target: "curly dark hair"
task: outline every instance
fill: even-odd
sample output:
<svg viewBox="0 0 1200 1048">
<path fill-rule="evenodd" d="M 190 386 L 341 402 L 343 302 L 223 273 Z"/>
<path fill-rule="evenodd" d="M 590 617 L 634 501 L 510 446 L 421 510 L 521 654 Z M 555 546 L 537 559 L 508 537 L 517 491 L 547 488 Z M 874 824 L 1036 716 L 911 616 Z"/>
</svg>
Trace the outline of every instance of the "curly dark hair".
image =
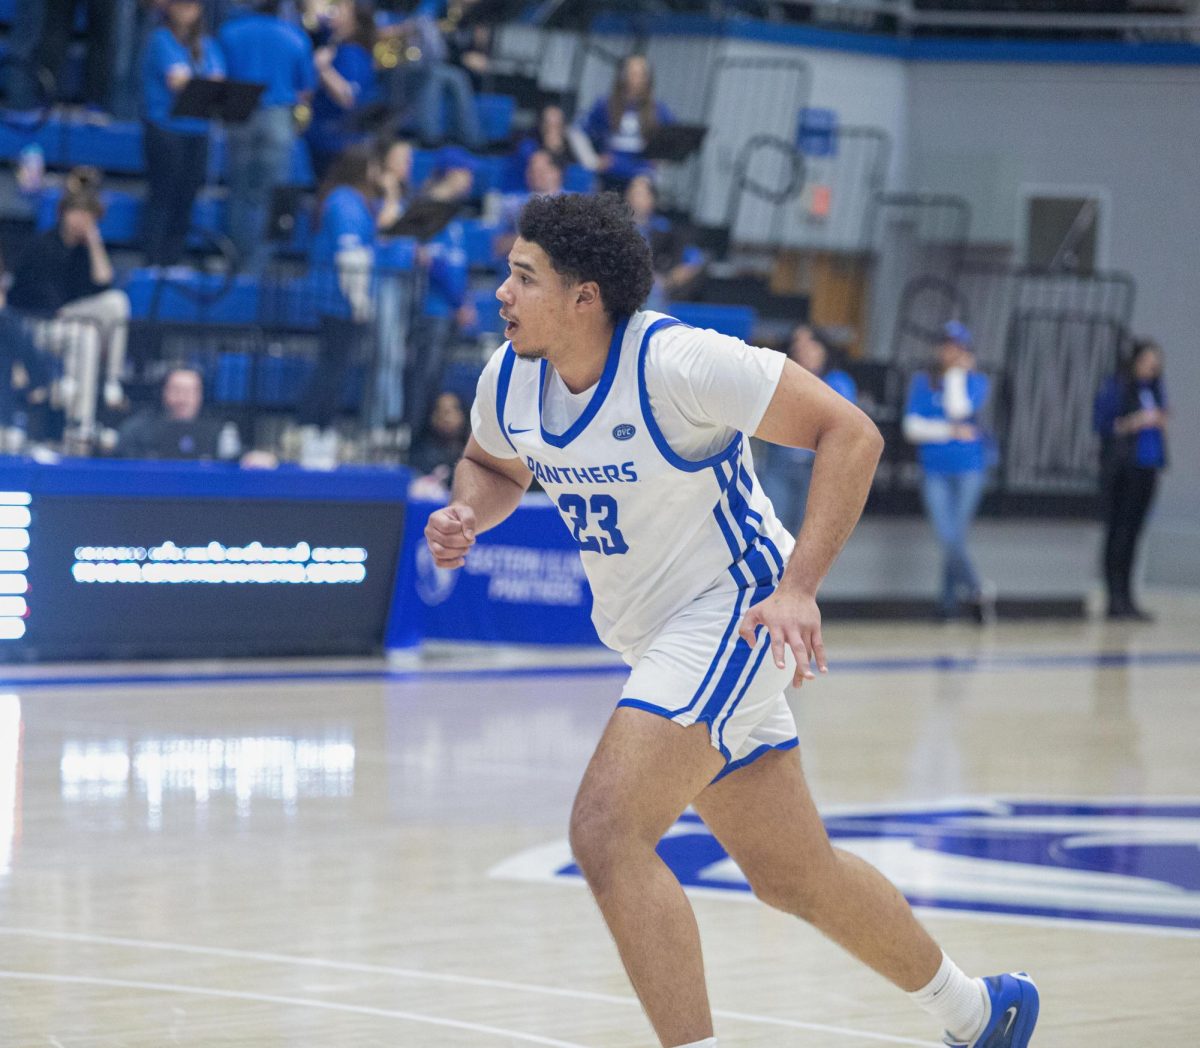
<svg viewBox="0 0 1200 1048">
<path fill-rule="evenodd" d="M 611 319 L 629 316 L 642 306 L 651 289 L 653 274 L 650 247 L 635 227 L 630 209 L 618 194 L 612 192 L 595 195 L 570 194 L 532 197 L 522 210 L 518 224 L 518 235 L 545 251 L 555 271 L 571 282 L 593 281 L 597 283 L 605 309 Z"/>
</svg>

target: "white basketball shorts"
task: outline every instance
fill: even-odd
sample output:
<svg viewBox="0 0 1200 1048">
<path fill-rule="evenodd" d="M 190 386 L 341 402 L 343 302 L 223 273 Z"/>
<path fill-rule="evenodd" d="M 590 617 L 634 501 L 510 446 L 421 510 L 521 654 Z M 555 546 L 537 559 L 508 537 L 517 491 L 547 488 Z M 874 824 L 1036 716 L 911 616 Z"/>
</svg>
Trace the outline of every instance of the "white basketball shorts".
<svg viewBox="0 0 1200 1048">
<path fill-rule="evenodd" d="M 738 636 L 737 629 L 746 610 L 771 592 L 771 588 L 740 589 L 724 578 L 671 618 L 653 638 L 634 663 L 618 705 L 644 710 L 667 718 L 685 727 L 698 722 L 708 724 L 711 743 L 728 761 L 717 780 L 774 749 L 788 750 L 798 745 L 795 721 L 783 695 L 795 672 L 795 660 L 788 649 L 783 670 L 775 666 L 766 629 L 760 629 L 753 648 Z"/>
</svg>

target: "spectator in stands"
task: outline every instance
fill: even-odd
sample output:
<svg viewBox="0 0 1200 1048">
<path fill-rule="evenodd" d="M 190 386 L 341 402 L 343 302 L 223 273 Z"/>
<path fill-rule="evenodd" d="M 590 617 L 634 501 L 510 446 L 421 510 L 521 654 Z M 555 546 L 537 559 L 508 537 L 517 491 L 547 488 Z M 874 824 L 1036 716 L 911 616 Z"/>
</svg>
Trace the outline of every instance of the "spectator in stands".
<svg viewBox="0 0 1200 1048">
<path fill-rule="evenodd" d="M 1161 348 L 1151 340 L 1138 340 L 1117 374 L 1107 380 L 1095 402 L 1095 428 L 1101 439 L 1101 481 L 1106 513 L 1106 539 L 1104 549 L 1104 567 L 1108 601 L 1107 616 L 1111 619 L 1150 621 L 1152 617 L 1138 606 L 1132 595 L 1132 577 L 1138 539 L 1154 496 L 1159 473 L 1167 464 L 1166 432 L 1168 415 L 1163 380 L 1163 356 Z"/>
<path fill-rule="evenodd" d="M 675 122 L 669 108 L 654 99 L 653 74 L 644 55 L 629 55 L 618 65 L 610 96 L 596 101 L 585 117 L 581 127 L 599 155 L 598 168 L 605 188 L 622 189 L 635 175 L 653 173 L 653 163 L 644 158 L 646 139 L 657 127 Z"/>
<path fill-rule="evenodd" d="M 265 231 L 271 197 L 275 188 L 287 183 L 296 135 L 293 107 L 309 98 L 315 86 L 315 68 L 311 43 L 305 33 L 279 16 L 280 0 L 255 0 L 252 11 L 233 15 L 221 26 L 218 36 L 230 79 L 266 84 L 259 106 L 247 122 L 228 129 L 229 232 L 245 268 L 256 272 L 266 263 L 268 247 Z"/>
<path fill-rule="evenodd" d="M 74 25 L 77 0 L 18 0 L 10 44 L 13 54 L 12 74 L 9 79 L 9 107 L 16 109 L 30 109 L 39 104 L 66 101 L 63 75 Z M 116 0 L 86 0 L 87 41 L 84 64 L 83 103 L 91 110 L 98 112 L 106 110 L 110 100 Z"/>
<path fill-rule="evenodd" d="M 393 39 L 400 45 L 407 60 L 401 68 L 407 94 L 415 97 L 418 129 L 422 144 L 433 147 L 449 137 L 472 149 L 482 148 L 484 141 L 470 76 L 466 70 L 452 62 L 449 49 L 436 20 L 442 6 L 437 0 L 421 0 L 408 18 L 384 31 L 383 35 Z M 450 104 L 452 126 L 448 135 L 443 126 L 443 101 Z"/>
<path fill-rule="evenodd" d="M 484 221 L 497 229 L 493 245 L 493 253 L 497 259 L 506 257 L 516 238 L 517 223 L 522 209 L 533 195 L 557 196 L 563 192 L 563 171 L 548 151 L 538 150 L 530 154 L 526 166 L 523 191 L 504 193 L 489 193 L 484 206 Z"/>
<path fill-rule="evenodd" d="M 444 488 L 448 487 L 454 467 L 462 455 L 470 431 L 465 408 L 457 392 L 441 391 L 434 400 L 428 418 L 415 437 L 409 465 L 422 475 L 434 477 Z"/>
<path fill-rule="evenodd" d="M 240 445 L 224 456 L 220 454 L 221 434 L 226 422 L 203 415 L 203 380 L 199 371 L 186 367 L 178 367 L 169 372 L 164 381 L 161 394 L 161 405 L 135 414 L 120 427 L 115 453 L 120 457 L 147 459 L 199 459 L 236 458 L 240 450 Z"/>
<path fill-rule="evenodd" d="M 594 170 L 598 160 L 588 138 L 576 129 L 569 130 L 562 107 L 550 103 L 541 109 L 535 131 L 521 139 L 516 150 L 515 159 L 520 171 L 524 172 L 530 156 L 537 151 L 543 151 L 549 154 L 559 167 L 564 170 L 571 164 L 577 163 Z"/>
<path fill-rule="evenodd" d="M 117 407 L 125 400 L 120 380 L 124 367 L 130 306 L 126 292 L 112 287 L 115 273 L 98 226 L 103 210 L 92 176 L 75 172 L 69 178 L 58 208 L 57 227 L 31 240 L 16 264 L 8 300 L 10 307 L 35 316 L 53 318 L 42 330 L 47 348 L 63 356 L 63 376 L 58 392 L 65 408 L 71 436 L 85 442 L 94 436 L 98 384 L 102 361 L 104 368 L 103 399 L 108 408 Z"/>
<path fill-rule="evenodd" d="M 329 9 L 330 40 L 314 52 L 318 83 L 312 106 L 312 120 L 306 135 L 316 179 L 322 180 L 334 158 L 350 145 L 365 140 L 369 134 L 354 122 L 370 107 L 376 103 L 378 94 L 372 53 L 375 35 L 374 6 L 367 0 L 337 0 Z"/>
<path fill-rule="evenodd" d="M 633 214 L 636 226 L 651 247 L 655 280 L 646 308 L 663 309 L 672 301 L 685 298 L 703 271 L 705 258 L 699 248 L 689 243 L 679 226 L 657 212 L 657 192 L 651 178 L 645 174 L 633 176 L 625 190 L 625 199 Z"/>
<path fill-rule="evenodd" d="M 201 0 L 171 0 L 166 9 L 165 24 L 150 36 L 143 56 L 142 69 L 144 117 L 144 147 L 148 185 L 144 214 L 143 236 L 148 265 L 175 266 L 183 256 L 194 202 L 205 180 L 208 154 L 208 122 L 200 119 L 169 116 L 177 95 L 193 77 L 221 78 L 224 74 L 224 58 L 214 40 L 205 34 Z"/>
<path fill-rule="evenodd" d="M 411 144 L 403 139 L 381 141 L 379 146 L 378 157 L 382 198 L 377 216 L 377 227 L 381 232 L 390 229 L 408 208 L 412 194 L 411 180 L 412 176 L 413 153 Z"/>
<path fill-rule="evenodd" d="M 763 445 L 766 460 L 760 474 L 764 488 L 779 518 L 792 533 L 798 532 L 804 517 L 815 454 L 813 450 L 775 445 Z M 787 350 L 788 357 L 822 380 L 851 403 L 857 403 L 857 387 L 850 375 L 835 365 L 836 352 L 824 332 L 806 325 L 799 325 L 792 331 Z"/>
<path fill-rule="evenodd" d="M 371 279 L 375 253 L 379 168 L 375 150 L 368 142 L 349 147 L 332 165 L 318 197 L 316 232 L 309 252 L 319 320 L 320 349 L 316 367 L 299 400 L 297 418 L 301 431 L 301 462 L 333 464 L 336 459 L 336 435 L 333 428 L 349 364 L 365 355 L 372 316 Z"/>
<path fill-rule="evenodd" d="M 960 595 L 965 595 L 973 617 L 981 624 L 991 616 L 991 600 L 969 555 L 968 534 L 983 494 L 989 449 L 977 421 L 991 389 L 988 377 L 974 369 L 971 331 L 958 321 L 945 324 L 934 368 L 916 373 L 910 383 L 903 422 L 904 437 L 918 446 L 923 475 L 922 493 L 927 514 L 943 551 L 942 582 L 938 607 L 941 618 L 950 619 L 958 612 Z"/>
<path fill-rule="evenodd" d="M 447 351 L 459 330 L 476 326 L 478 319 L 474 306 L 467 299 L 469 273 L 464 231 L 459 221 L 453 221 L 420 250 L 419 257 L 427 272 L 426 290 L 420 313 L 414 321 L 406 370 L 406 421 L 412 429 L 424 422 L 436 391 L 440 389 Z M 441 151 L 437 167 L 423 193 L 430 199 L 465 202 L 472 192 L 476 163 L 470 153 L 458 147 L 447 147 Z"/>
<path fill-rule="evenodd" d="M 0 426 L 7 430 L 16 425 L 19 414 L 24 407 L 45 405 L 48 398 L 51 370 L 43 354 L 36 345 L 25 322 L 7 308 L 5 286 L 7 275 L 2 257 L 0 259 Z M 18 434 L 17 440 L 5 440 L 5 450 L 14 452 L 23 441 Z"/>
</svg>

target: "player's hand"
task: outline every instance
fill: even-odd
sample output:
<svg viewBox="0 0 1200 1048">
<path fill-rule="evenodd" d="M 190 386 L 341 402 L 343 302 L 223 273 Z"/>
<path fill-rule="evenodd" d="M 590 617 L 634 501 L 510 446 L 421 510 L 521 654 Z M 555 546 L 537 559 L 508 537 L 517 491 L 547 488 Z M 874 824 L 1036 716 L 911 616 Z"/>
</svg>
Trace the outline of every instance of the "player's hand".
<svg viewBox="0 0 1200 1048">
<path fill-rule="evenodd" d="M 814 596 L 794 593 L 781 588 L 760 603 L 754 605 L 744 614 L 738 633 L 751 647 L 755 642 L 755 631 L 760 626 L 766 629 L 770 637 L 771 655 L 777 667 L 784 668 L 786 650 L 790 647 L 797 665 L 792 685 L 799 687 L 806 680 L 815 679 L 811 664 L 814 659 L 821 674 L 828 672 L 821 632 L 821 615 Z"/>
<path fill-rule="evenodd" d="M 463 504 L 454 503 L 433 513 L 428 520 L 425 530 L 425 537 L 437 567 L 451 569 L 463 566 L 466 554 L 475 541 L 475 515 L 473 509 Z"/>
</svg>

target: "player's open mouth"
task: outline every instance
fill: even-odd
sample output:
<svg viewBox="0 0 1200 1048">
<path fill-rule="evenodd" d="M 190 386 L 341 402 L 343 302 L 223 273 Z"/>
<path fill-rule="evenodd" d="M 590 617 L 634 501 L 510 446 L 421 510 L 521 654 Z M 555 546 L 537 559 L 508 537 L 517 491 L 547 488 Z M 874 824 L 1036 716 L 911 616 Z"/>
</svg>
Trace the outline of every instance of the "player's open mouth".
<svg viewBox="0 0 1200 1048">
<path fill-rule="evenodd" d="M 504 337 L 510 339 L 519 325 L 516 321 L 511 319 L 501 310 L 499 316 L 505 321 Z"/>
</svg>

